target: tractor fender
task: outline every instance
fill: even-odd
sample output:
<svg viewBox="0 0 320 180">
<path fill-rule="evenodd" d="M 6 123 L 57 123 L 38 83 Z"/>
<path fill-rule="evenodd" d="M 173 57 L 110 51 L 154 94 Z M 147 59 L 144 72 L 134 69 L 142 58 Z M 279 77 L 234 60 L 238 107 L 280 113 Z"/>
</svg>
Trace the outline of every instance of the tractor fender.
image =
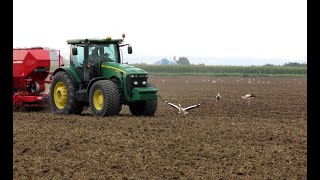
<svg viewBox="0 0 320 180">
<path fill-rule="evenodd" d="M 89 83 L 88 82 L 87 90 L 87 94 L 89 97 L 89 94 L 91 87 L 93 84 L 95 82 L 99 80 L 107 80 L 107 78 L 105 77 L 97 77 L 99 78 L 95 78 L 91 79 Z"/>
<path fill-rule="evenodd" d="M 116 83 L 113 79 L 117 80 L 118 82 L 118 78 L 114 76 L 112 77 L 109 78 L 109 79 L 106 77 L 100 77 L 94 78 L 91 80 L 90 81 L 87 87 L 87 94 L 89 97 L 89 94 L 91 87 L 93 84 L 95 82 L 99 80 L 110 80 Z M 117 84 L 116 84 L 117 86 L 119 85 Z"/>
<path fill-rule="evenodd" d="M 70 69 L 63 67 L 59 67 L 61 68 L 57 68 L 53 73 L 52 76 L 54 76 L 57 72 L 64 71 L 68 74 L 69 74 L 71 78 L 75 85 L 79 84 L 76 82 L 81 82 L 75 77 L 74 73 L 72 73 Z"/>
</svg>

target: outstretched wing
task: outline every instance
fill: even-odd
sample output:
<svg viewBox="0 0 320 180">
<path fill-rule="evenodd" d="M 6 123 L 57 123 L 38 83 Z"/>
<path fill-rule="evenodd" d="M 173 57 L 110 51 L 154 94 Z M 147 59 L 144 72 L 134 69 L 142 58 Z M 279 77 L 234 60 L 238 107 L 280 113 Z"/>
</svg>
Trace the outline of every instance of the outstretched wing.
<svg viewBox="0 0 320 180">
<path fill-rule="evenodd" d="M 163 99 L 162 98 L 159 94 L 158 96 L 159 98 L 166 103 L 175 108 L 180 109 L 178 106 Z"/>
<path fill-rule="evenodd" d="M 202 104 L 198 104 L 194 105 L 184 108 L 184 110 L 188 110 L 196 108 L 200 106 Z"/>
<path fill-rule="evenodd" d="M 163 101 L 173 107 L 178 108 L 176 109 L 181 109 L 176 105 L 167 101 Z"/>
</svg>

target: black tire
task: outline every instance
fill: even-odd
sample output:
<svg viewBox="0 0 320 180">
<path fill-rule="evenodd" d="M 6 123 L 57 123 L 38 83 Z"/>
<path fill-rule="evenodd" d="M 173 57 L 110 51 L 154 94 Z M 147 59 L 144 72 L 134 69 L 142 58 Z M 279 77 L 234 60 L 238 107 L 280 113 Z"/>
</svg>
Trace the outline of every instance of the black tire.
<svg viewBox="0 0 320 180">
<path fill-rule="evenodd" d="M 50 90 L 49 100 L 51 108 L 55 114 L 80 114 L 83 110 L 83 106 L 77 101 L 75 93 L 76 89 L 76 82 L 73 82 L 70 76 L 67 72 L 63 71 L 60 71 L 55 74 L 51 83 Z"/>
<path fill-rule="evenodd" d="M 133 103 L 129 104 L 129 108 L 131 113 L 136 116 L 154 116 L 155 113 L 157 109 L 157 99 L 153 100 L 148 100 L 140 102 Z M 153 87 L 155 87 L 152 83 L 148 83 L 148 86 Z"/>
<path fill-rule="evenodd" d="M 37 112 L 42 110 L 42 107 L 34 107 L 30 106 L 32 107 L 27 106 L 26 108 L 25 106 L 25 110 L 29 112 Z"/>
<path fill-rule="evenodd" d="M 90 89 L 89 96 L 89 104 L 93 113 L 97 116 L 103 117 L 108 116 L 119 115 L 120 111 L 121 111 L 120 98 L 120 94 L 117 85 L 113 82 L 109 80 L 101 80 L 94 82 L 94 83 Z"/>
</svg>

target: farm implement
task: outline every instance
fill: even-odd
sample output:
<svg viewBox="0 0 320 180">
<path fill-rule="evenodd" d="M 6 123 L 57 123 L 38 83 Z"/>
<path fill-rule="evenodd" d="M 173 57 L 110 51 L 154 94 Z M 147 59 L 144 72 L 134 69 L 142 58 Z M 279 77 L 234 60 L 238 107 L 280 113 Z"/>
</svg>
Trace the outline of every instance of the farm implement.
<svg viewBox="0 0 320 180">
<path fill-rule="evenodd" d="M 64 66 L 60 54 L 60 50 L 47 50 L 43 48 L 39 47 L 34 48 L 14 48 L 13 51 L 13 106 L 14 110 L 24 108 L 28 111 L 38 111 L 49 102 L 48 101 L 49 93 L 46 93 L 46 84 L 50 84 L 52 79 L 52 69 Z"/>
</svg>

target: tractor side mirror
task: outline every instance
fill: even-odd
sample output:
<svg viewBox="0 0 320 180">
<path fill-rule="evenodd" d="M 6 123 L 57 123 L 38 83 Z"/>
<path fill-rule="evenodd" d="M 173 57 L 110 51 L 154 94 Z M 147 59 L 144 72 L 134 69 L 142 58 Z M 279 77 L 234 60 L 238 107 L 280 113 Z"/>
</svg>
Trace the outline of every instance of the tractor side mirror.
<svg viewBox="0 0 320 180">
<path fill-rule="evenodd" d="M 129 45 L 128 48 L 128 54 L 132 54 L 132 46 Z"/>
<path fill-rule="evenodd" d="M 78 54 L 77 49 L 78 48 L 72 48 L 72 55 L 77 55 Z"/>
</svg>

